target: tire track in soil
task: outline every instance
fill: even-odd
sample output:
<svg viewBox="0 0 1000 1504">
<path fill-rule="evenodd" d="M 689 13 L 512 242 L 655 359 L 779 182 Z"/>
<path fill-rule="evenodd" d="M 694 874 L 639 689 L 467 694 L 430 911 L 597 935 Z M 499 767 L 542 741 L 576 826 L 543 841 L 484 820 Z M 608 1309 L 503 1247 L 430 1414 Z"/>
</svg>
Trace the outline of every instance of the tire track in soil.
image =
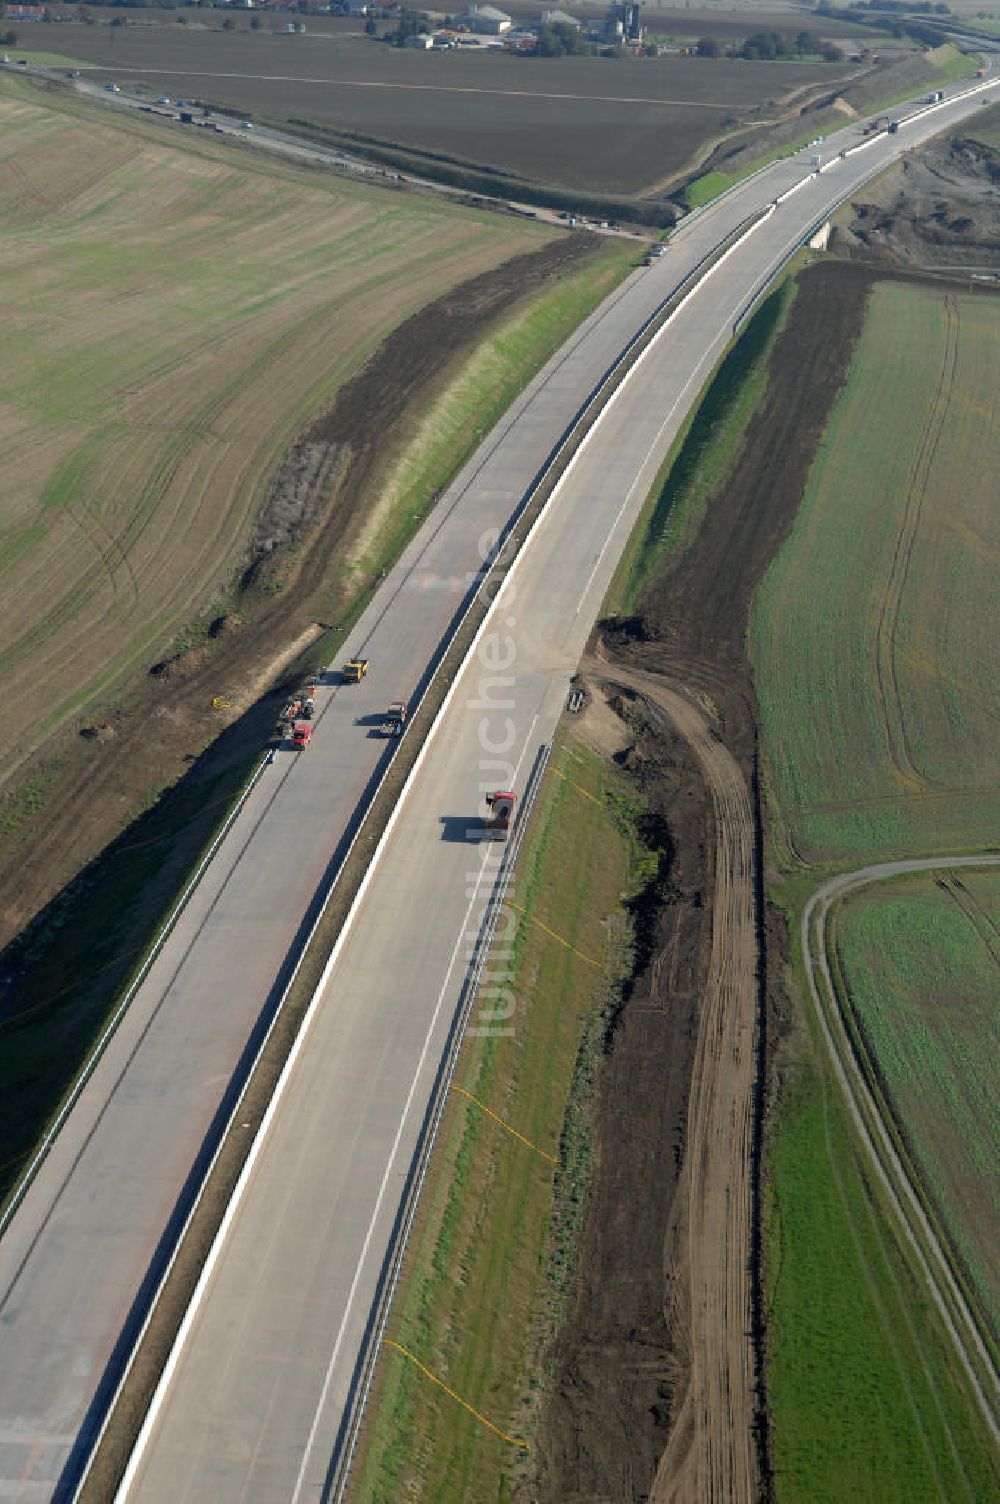
<svg viewBox="0 0 1000 1504">
<path fill-rule="evenodd" d="M 750 1234 L 751 1206 L 752 1091 L 756 1070 L 757 956 L 754 892 L 754 825 L 746 781 L 726 748 L 714 738 L 703 714 L 679 694 L 661 691 L 650 696 L 665 709 L 698 758 L 711 793 L 716 817 L 716 862 L 710 971 L 705 983 L 687 1124 L 687 1152 L 681 1181 L 686 1224 L 678 1276 L 688 1286 L 690 1305 L 691 1373 L 676 1425 L 657 1472 L 650 1498 L 658 1504 L 684 1499 L 750 1501 L 758 1496 L 755 1460 Z"/>
<path fill-rule="evenodd" d="M 901 521 L 879 606 L 876 630 L 876 696 L 892 763 L 908 784 L 923 790 L 928 782 L 919 769 L 907 736 L 903 699 L 898 681 L 896 641 L 900 615 L 930 477 L 953 390 L 958 356 L 959 312 L 957 299 L 951 294 L 944 299 L 946 325 L 945 338 L 937 384 L 911 466 Z"/>
<path fill-rule="evenodd" d="M 639 693 L 656 715 L 665 716 L 690 746 L 704 775 L 715 813 L 715 863 L 710 960 L 703 986 L 687 1119 L 685 1156 L 674 1211 L 667 1233 L 668 1264 L 677 1272 L 672 1282 L 675 1324 L 684 1310 L 689 1378 L 649 1496 L 652 1504 L 674 1504 L 691 1499 L 751 1504 L 760 1490 L 754 1429 L 756 1408 L 753 1346 L 752 1227 L 753 1090 L 757 1071 L 758 963 L 756 892 L 755 822 L 746 777 L 699 705 L 659 675 L 614 666 L 612 679 Z"/>
<path fill-rule="evenodd" d="M 936 885 L 953 900 L 987 950 L 995 968 L 1000 971 L 1000 927 L 963 881 L 954 877 L 936 878 Z"/>
</svg>

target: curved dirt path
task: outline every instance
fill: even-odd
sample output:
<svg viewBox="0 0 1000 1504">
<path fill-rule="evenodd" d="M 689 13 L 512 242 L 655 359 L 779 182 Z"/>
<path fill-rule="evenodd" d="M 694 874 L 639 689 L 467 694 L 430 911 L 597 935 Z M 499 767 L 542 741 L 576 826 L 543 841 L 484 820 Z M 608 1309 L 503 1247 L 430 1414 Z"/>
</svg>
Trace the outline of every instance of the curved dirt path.
<svg viewBox="0 0 1000 1504">
<path fill-rule="evenodd" d="M 753 1091 L 757 1067 L 758 953 L 755 890 L 755 828 L 746 777 L 715 732 L 703 707 L 657 675 L 601 662 L 600 675 L 633 689 L 667 718 L 695 752 L 712 797 L 715 831 L 711 955 L 703 990 L 688 1112 L 684 1162 L 673 1224 L 668 1233 L 664 1267 L 672 1272 L 672 1287 L 665 1288 L 665 1302 L 689 1365 L 688 1380 L 649 1496 L 652 1504 L 722 1501 L 749 1504 L 758 1497 L 759 1483 L 754 1429 L 755 1407 L 751 1272 Z"/>
<path fill-rule="evenodd" d="M 968 867 L 1000 866 L 1000 854 L 909 859 L 867 866 L 826 881 L 808 900 L 801 921 L 802 950 L 812 1003 L 838 1080 L 844 1092 L 850 1114 L 874 1169 L 893 1206 L 916 1257 L 927 1287 L 966 1373 L 977 1404 L 996 1444 L 1000 1444 L 1000 1382 L 981 1332 L 952 1271 L 948 1256 L 927 1216 L 904 1163 L 898 1153 L 883 1116 L 860 1067 L 846 1030 L 828 962 L 826 924 L 832 906 L 859 887 L 898 876 Z M 825 1002 L 816 976 L 822 979 Z"/>
</svg>

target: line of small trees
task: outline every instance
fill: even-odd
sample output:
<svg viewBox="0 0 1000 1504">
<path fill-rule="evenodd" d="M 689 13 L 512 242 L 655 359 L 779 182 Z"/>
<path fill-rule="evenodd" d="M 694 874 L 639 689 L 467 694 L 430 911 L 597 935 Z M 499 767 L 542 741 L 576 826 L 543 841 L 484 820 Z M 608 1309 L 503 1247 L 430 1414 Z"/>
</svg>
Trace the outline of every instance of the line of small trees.
<svg viewBox="0 0 1000 1504">
<path fill-rule="evenodd" d="M 703 57 L 734 57 L 750 60 L 776 60 L 818 56 L 829 62 L 843 61 L 844 52 L 834 44 L 821 40 L 815 33 L 801 30 L 795 37 L 777 31 L 767 30 L 754 33 L 741 43 L 726 47 L 713 37 L 704 37 L 697 43 L 696 54 Z"/>
</svg>

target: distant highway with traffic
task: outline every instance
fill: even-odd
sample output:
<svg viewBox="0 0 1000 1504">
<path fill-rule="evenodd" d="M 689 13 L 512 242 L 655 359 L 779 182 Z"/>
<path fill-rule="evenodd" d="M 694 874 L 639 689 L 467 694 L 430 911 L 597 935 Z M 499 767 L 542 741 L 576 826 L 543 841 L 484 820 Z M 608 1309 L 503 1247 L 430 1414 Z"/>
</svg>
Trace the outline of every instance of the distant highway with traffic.
<svg viewBox="0 0 1000 1504">
<path fill-rule="evenodd" d="M 388 752 L 371 728 L 393 699 L 414 699 L 492 544 L 617 353 L 693 270 L 743 227 L 743 235 L 690 294 L 605 409 L 548 505 L 442 715 L 355 914 L 240 1203 L 133 1476 L 130 1496 L 145 1501 L 331 1499 L 373 1300 L 494 866 L 475 835 L 487 787 L 520 787 L 540 745 L 552 737 L 576 666 L 618 558 L 669 446 L 746 309 L 805 236 L 875 170 L 980 107 L 983 83 L 930 109 L 895 112 L 901 129 L 862 141 L 856 124 L 823 143 L 818 170 L 801 154 L 773 165 L 682 225 L 661 260 L 632 274 L 540 373 L 468 463 L 384 583 L 344 648 L 371 660 L 368 676 L 354 686 L 324 676 L 310 746 L 266 766 L 0 1241 L 0 1499 L 70 1499 L 251 1047 L 271 1014 L 306 928 Z"/>
</svg>

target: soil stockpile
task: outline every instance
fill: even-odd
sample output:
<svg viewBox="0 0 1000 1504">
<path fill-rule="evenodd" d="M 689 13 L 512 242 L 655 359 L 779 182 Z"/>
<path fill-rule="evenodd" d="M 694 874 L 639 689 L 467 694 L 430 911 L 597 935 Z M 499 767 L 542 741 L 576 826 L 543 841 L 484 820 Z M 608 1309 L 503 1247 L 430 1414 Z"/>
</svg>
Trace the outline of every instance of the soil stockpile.
<svg viewBox="0 0 1000 1504">
<path fill-rule="evenodd" d="M 831 252 L 857 259 L 875 259 L 930 269 L 961 269 L 1000 275 L 1000 148 L 991 141 L 999 139 L 1000 109 L 994 108 L 981 116 L 984 140 L 971 122 L 958 134 L 939 138 L 925 148 L 905 156 L 894 170 L 875 181 L 837 217 L 830 245 Z"/>
</svg>

